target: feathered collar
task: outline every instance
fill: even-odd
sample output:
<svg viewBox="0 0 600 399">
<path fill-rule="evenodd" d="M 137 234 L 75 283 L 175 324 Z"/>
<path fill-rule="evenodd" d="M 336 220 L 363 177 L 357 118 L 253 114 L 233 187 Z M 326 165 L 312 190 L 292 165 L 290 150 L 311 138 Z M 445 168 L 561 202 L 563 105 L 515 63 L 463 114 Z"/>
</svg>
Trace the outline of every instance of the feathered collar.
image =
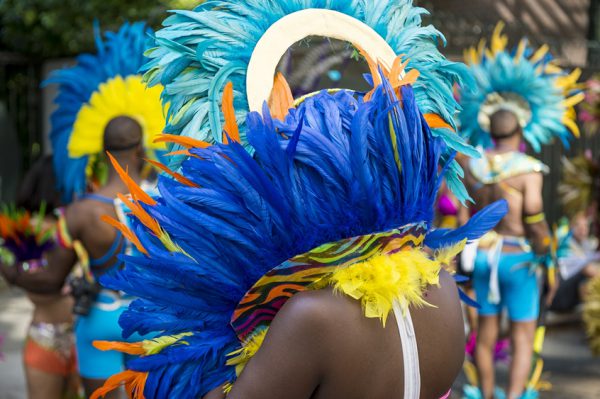
<svg viewBox="0 0 600 399">
<path fill-rule="evenodd" d="M 260 348 L 270 324 L 278 312 L 291 297 L 299 292 L 321 289 L 331 285 L 336 291 L 361 302 L 366 318 L 379 318 L 384 325 L 395 301 L 405 310 L 411 305 L 422 306 L 427 304 L 423 298 L 423 293 L 427 286 L 439 285 L 439 275 L 442 265 L 448 264 L 464 247 L 466 240 L 447 248 L 435 252 L 432 256 L 424 250 L 423 244 L 427 230 L 426 223 L 416 223 L 386 232 L 354 237 L 322 245 L 306 253 L 296 256 L 273 269 L 256 283 L 239 304 L 232 318 L 232 325 L 243 347 L 229 355 L 228 365 L 235 366 L 239 376 L 245 365 Z"/>
</svg>

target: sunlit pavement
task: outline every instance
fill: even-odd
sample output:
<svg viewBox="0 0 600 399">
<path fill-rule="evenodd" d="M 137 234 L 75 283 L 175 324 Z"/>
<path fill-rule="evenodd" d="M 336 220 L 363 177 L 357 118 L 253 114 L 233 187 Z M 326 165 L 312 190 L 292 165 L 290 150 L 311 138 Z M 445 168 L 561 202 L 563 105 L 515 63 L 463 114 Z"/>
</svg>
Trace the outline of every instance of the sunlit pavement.
<svg viewBox="0 0 600 399">
<path fill-rule="evenodd" d="M 24 338 L 27 326 L 30 320 L 32 305 L 22 293 L 22 291 L 15 289 L 6 289 L 0 281 L 0 333 L 4 338 L 4 342 L 0 351 L 3 355 L 4 359 L 0 360 L 0 399 L 26 399 L 26 392 L 21 353 Z"/>
<path fill-rule="evenodd" d="M 544 352 L 544 358 L 546 362 L 544 380 L 550 381 L 553 386 L 552 391 L 541 393 L 541 399 L 595 399 L 600 398 L 600 358 L 593 358 L 587 346 L 581 325 L 577 323 L 570 323 L 565 325 L 552 326 L 548 331 Z M 4 337 L 4 344 L 2 350 L 4 354 L 4 360 L 0 361 L 0 399 L 26 399 L 26 393 L 21 358 L 21 352 L 22 342 L 29 319 L 31 305 L 20 290 L 0 288 L 0 332 Z M 505 383 L 507 374 L 506 366 L 500 366 L 498 374 L 500 384 Z M 452 398 L 460 398 L 459 392 L 464 380 L 462 375 L 455 385 L 455 392 Z"/>
</svg>

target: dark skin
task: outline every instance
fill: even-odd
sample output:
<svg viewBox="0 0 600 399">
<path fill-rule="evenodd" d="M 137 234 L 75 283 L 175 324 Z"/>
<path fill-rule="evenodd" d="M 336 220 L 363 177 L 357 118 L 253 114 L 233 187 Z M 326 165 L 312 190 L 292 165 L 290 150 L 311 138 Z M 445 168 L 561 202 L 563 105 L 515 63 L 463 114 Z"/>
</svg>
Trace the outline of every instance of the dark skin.
<svg viewBox="0 0 600 399">
<path fill-rule="evenodd" d="M 90 199 L 85 199 L 74 202 L 66 208 L 65 213 L 67 227 L 73 240 L 79 240 L 88 253 L 91 259 L 101 258 L 111 247 L 116 237 L 116 230 L 101 220 L 102 215 L 107 215 L 116 218 L 116 212 L 113 205 Z M 106 150 L 110 151 L 120 165 L 127 170 L 130 177 L 138 183 L 142 180 L 140 174 L 143 164 L 143 148 L 141 144 L 142 131 L 140 125 L 128 118 L 119 117 L 114 119 L 106 128 L 104 140 Z M 58 292 L 65 285 L 65 280 L 77 262 L 77 256 L 74 250 L 57 247 L 45 255 L 49 266 L 34 273 L 22 273 L 16 276 L 12 276 L 12 283 L 21 287 L 30 292 L 38 294 L 48 294 Z M 93 193 L 110 198 L 116 198 L 118 193 L 127 193 L 129 190 L 119 177 L 115 169 L 110 165 L 107 183 Z M 83 376 L 82 381 L 88 398 L 96 389 L 104 385 L 105 380 L 85 378 Z M 114 257 L 102 265 L 94 268 L 95 275 L 99 276 L 109 267 L 113 265 L 117 259 Z M 116 399 L 121 398 L 120 392 L 116 391 L 106 395 L 106 399 Z"/>
<path fill-rule="evenodd" d="M 542 194 L 543 182 L 543 174 L 534 172 L 510 177 L 497 184 L 486 185 L 475 190 L 478 184 L 467 165 L 463 165 L 466 172 L 465 183 L 475 202 L 472 211 L 478 211 L 497 200 L 504 199 L 509 203 L 509 211 L 495 229 L 498 233 L 509 236 L 526 237 L 531 244 L 535 253 L 539 255 L 547 254 L 549 248 L 549 227 L 545 220 L 532 224 L 525 223 L 526 217 L 539 214 L 544 211 Z M 530 373 L 534 338 L 537 320 L 528 321 L 512 321 L 510 334 L 513 352 L 507 397 L 511 399 L 515 399 L 521 396 Z M 499 316 L 486 316 L 480 315 L 478 321 L 478 340 L 475 354 L 483 397 L 487 399 L 492 399 L 495 384 L 494 367 L 494 351 L 500 328 Z M 491 117 L 491 131 L 496 143 L 496 147 L 485 155 L 489 158 L 518 151 L 523 139 L 519 123 L 515 115 L 508 111 L 499 111 Z M 546 295 L 546 303 L 550 304 L 556 291 L 556 286 Z M 521 248 L 505 246 L 502 252 L 521 252 Z"/>
<path fill-rule="evenodd" d="M 381 399 L 402 398 L 404 392 L 402 347 L 394 314 L 390 314 L 384 327 L 379 319 L 366 319 L 358 301 L 328 289 L 297 294 L 282 309 L 274 320 L 261 348 L 245 368 L 226 399 Z M 421 399 L 437 399 L 446 394 L 461 369 L 464 356 L 464 341 L 463 320 L 457 289 L 453 279 L 446 271 L 440 273 L 440 287 L 428 287 L 424 297 L 433 307 L 411 308 L 418 346 L 421 377 Z M 203 399 L 222 399 L 226 397 L 219 388 L 206 395 Z"/>
</svg>

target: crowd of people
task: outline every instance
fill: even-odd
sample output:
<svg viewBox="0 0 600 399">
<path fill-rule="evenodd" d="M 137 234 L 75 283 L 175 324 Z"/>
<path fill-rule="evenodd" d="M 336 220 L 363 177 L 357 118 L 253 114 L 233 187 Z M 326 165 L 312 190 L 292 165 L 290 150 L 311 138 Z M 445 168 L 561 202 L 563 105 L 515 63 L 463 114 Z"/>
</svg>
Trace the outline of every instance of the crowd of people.
<svg viewBox="0 0 600 399">
<path fill-rule="evenodd" d="M 458 395 L 468 399 L 533 399 L 539 396 L 546 311 L 572 312 L 592 296 L 600 271 L 598 241 L 594 238 L 595 176 L 589 179 L 590 197 L 559 229 L 551 229 L 544 213 L 543 181 L 550 168 L 526 153 L 578 135 L 575 107 L 581 100 L 578 71 L 561 70 L 545 48 L 533 49 L 523 40 L 513 52 L 499 24 L 489 44 L 468 51 L 467 65 L 447 60 L 438 50 L 439 31 L 421 25 L 422 10 L 408 1 L 269 1 L 207 1 L 192 11 L 177 10 L 156 34 L 142 23 L 129 24 L 96 38 L 97 53 L 78 56 L 76 65 L 53 73 L 46 83 L 59 86 L 51 136 L 54 156 L 41 159 L 25 177 L 16 204 L 0 214 L 0 273 L 9 284 L 23 288 L 35 307 L 23 351 L 29 398 L 146 398 L 433 399 L 448 398 L 462 368 L 470 381 Z M 275 72 L 279 59 L 293 44 L 312 35 L 348 41 L 369 67 L 370 92 L 329 88 L 295 98 L 283 74 Z M 504 318 L 509 322 L 510 371 L 507 387 L 499 387 L 494 376 Z"/>
</svg>

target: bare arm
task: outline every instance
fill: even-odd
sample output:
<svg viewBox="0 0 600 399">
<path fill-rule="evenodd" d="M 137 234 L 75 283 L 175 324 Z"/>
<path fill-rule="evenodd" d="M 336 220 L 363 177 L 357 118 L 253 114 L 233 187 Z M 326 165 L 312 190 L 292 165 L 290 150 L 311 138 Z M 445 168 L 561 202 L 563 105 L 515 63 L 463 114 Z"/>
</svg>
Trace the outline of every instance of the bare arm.
<svg viewBox="0 0 600 399">
<path fill-rule="evenodd" d="M 326 322 L 327 314 L 319 308 L 318 301 L 309 295 L 298 294 L 287 302 L 274 320 L 261 348 L 248 364 L 234 385 L 227 399 L 309 399 L 318 386 L 322 372 L 322 351 L 326 341 L 323 336 L 324 332 L 322 326 Z M 204 399 L 218 399 L 226 397 L 217 389 L 204 397 Z"/>
<path fill-rule="evenodd" d="M 52 294 L 60 292 L 65 282 L 66 278 L 70 272 L 76 261 L 76 257 L 73 251 L 61 248 L 57 248 L 44 255 L 47 265 L 39 269 L 31 271 L 26 271 L 22 264 L 10 265 L 0 264 L 0 272 L 10 284 L 18 286 L 29 292 L 37 294 Z"/>
<path fill-rule="evenodd" d="M 44 254 L 44 261 L 46 265 L 35 270 L 25 270 L 24 264 L 8 265 L 0 264 L 0 273 L 6 278 L 9 283 L 20 287 L 31 293 L 40 294 L 52 294 L 60 292 L 65 283 L 65 279 L 71 271 L 77 260 L 77 256 L 73 250 L 58 246 Z M 78 227 L 73 217 L 67 217 L 67 226 L 70 231 L 77 231 Z"/>
<path fill-rule="evenodd" d="M 534 252 L 539 255 L 546 255 L 550 253 L 550 248 L 551 239 L 548 225 L 543 212 L 543 201 L 542 197 L 543 177 L 539 172 L 526 177 L 524 191 L 523 219 L 526 233 L 532 245 Z M 551 304 L 558 289 L 558 269 L 554 268 L 554 275 L 552 279 L 546 281 L 555 281 L 555 284 L 546 285 L 545 301 L 548 306 Z M 546 269 L 547 274 L 550 269 Z"/>
<path fill-rule="evenodd" d="M 531 243 L 536 254 L 542 255 L 548 253 L 550 246 L 550 239 L 549 228 L 547 222 L 543 216 L 544 209 L 543 204 L 542 190 L 543 184 L 543 177 L 541 173 L 527 175 L 524 182 L 523 214 L 523 218 L 526 234 Z"/>
<path fill-rule="evenodd" d="M 255 355 L 237 381 L 227 399 L 276 399 L 280 398 L 293 399 L 309 399 L 318 385 L 322 371 L 321 356 L 324 342 L 322 324 L 325 324 L 327 316 L 319 307 L 318 301 L 313 299 L 310 293 L 306 295 L 296 295 L 285 305 L 274 320 L 259 352 Z"/>
</svg>

